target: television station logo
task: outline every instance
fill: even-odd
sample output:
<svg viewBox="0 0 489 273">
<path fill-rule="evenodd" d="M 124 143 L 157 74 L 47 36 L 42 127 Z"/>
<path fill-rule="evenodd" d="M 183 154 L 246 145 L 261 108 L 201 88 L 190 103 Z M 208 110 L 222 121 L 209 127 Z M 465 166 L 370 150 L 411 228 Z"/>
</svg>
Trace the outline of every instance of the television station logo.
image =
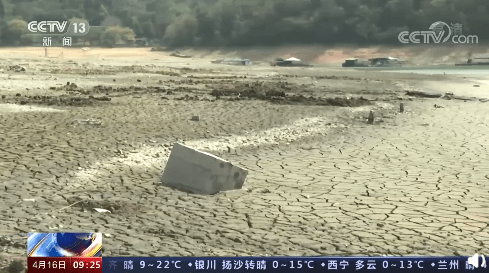
<svg viewBox="0 0 489 273">
<path fill-rule="evenodd" d="M 64 22 L 56 21 L 32 21 L 28 23 L 28 29 L 30 33 L 57 33 L 61 34 L 65 33 L 65 30 L 68 23 L 68 21 L 62 21 Z"/>
<path fill-rule="evenodd" d="M 27 24 L 27 28 L 30 35 L 59 35 L 82 36 L 88 34 L 89 26 L 88 21 L 84 20 L 77 20 L 76 22 L 62 21 L 32 21 Z"/>
<path fill-rule="evenodd" d="M 430 26 L 428 31 L 416 31 L 412 32 L 406 31 L 401 32 L 398 36 L 398 40 L 402 43 L 408 44 L 409 43 L 413 43 L 417 44 L 422 43 L 428 44 L 429 43 L 445 43 L 451 39 L 451 43 L 461 44 L 478 43 L 478 36 L 474 35 L 470 35 L 466 36 L 462 34 L 463 30 L 463 25 L 459 23 L 449 25 L 441 21 L 439 21 L 434 23 Z"/>
<path fill-rule="evenodd" d="M 81 19 L 76 19 L 68 21 L 32 21 L 27 24 L 28 35 L 42 35 L 42 47 L 51 47 L 53 39 L 51 36 L 64 36 L 62 39 L 62 46 L 72 46 L 72 36 L 82 36 L 87 34 L 89 30 L 89 26 L 88 21 Z M 47 51 L 46 54 L 47 57 Z"/>
</svg>

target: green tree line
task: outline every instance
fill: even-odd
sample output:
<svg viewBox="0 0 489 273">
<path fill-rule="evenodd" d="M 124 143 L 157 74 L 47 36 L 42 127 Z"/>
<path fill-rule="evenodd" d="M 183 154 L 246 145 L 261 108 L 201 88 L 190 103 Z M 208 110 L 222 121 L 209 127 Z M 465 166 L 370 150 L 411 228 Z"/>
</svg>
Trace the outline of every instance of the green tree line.
<svg viewBox="0 0 489 273">
<path fill-rule="evenodd" d="M 91 29 L 86 37 L 77 38 L 78 42 L 108 46 L 131 41 L 138 38 L 144 38 L 153 44 L 160 44 L 166 47 L 199 46 L 245 46 L 299 44 L 400 44 L 398 37 L 400 32 L 427 30 L 429 26 L 438 21 L 463 25 L 463 35 L 476 35 L 481 42 L 489 39 L 488 25 L 489 1 L 485 0 L 316 0 L 0 0 L 0 45 L 24 45 L 35 42 L 31 36 L 26 35 L 25 24 L 31 21 L 62 21 L 83 19 L 88 21 L 90 26 L 101 26 Z"/>
<path fill-rule="evenodd" d="M 79 37 L 74 36 L 72 41 L 82 44 L 112 47 L 119 43 L 126 44 L 134 43 L 137 37 L 153 44 L 159 44 L 165 33 L 156 29 L 166 29 L 168 22 L 158 18 L 156 9 L 164 6 L 145 1 L 135 0 L 0 0 L 0 46 L 28 46 L 43 41 L 41 36 L 28 35 L 27 24 L 31 21 L 64 21 L 75 22 L 86 19 L 91 27 L 87 35 Z M 56 41 L 61 40 L 61 37 L 52 37 Z"/>
</svg>

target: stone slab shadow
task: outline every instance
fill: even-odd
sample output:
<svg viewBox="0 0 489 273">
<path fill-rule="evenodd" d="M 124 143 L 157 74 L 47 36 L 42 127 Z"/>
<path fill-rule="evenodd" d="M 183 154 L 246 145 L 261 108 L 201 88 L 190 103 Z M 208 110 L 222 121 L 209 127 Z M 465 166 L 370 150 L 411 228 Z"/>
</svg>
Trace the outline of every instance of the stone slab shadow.
<svg viewBox="0 0 489 273">
<path fill-rule="evenodd" d="M 190 147 L 175 142 L 168 161 L 161 179 L 162 184 L 165 186 L 196 194 L 210 195 L 225 191 L 241 189 L 248 175 L 248 170 L 236 166 L 225 160 L 208 153 L 199 151 Z"/>
</svg>

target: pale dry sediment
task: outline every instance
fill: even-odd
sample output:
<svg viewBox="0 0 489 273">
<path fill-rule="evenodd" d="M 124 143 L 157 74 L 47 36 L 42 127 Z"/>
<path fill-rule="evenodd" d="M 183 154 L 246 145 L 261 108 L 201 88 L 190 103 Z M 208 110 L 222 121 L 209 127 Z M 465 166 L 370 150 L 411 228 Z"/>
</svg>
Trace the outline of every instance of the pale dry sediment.
<svg viewBox="0 0 489 273">
<path fill-rule="evenodd" d="M 10 104 L 0 104 L 0 113 L 11 113 L 32 112 L 63 112 L 63 110 L 56 109 L 52 108 L 44 107 L 22 105 Z"/>
<path fill-rule="evenodd" d="M 372 110 L 391 110 L 397 106 L 394 105 L 389 103 L 377 102 L 375 106 L 374 107 L 370 106 L 364 106 L 352 108 L 348 108 L 349 112 L 360 113 L 367 114 Z"/>
<path fill-rule="evenodd" d="M 250 132 L 244 135 L 232 135 L 211 139 L 200 139 L 181 142 L 186 145 L 195 149 L 211 152 L 224 152 L 230 149 L 255 148 L 266 145 L 272 145 L 298 143 L 303 138 L 318 136 L 322 135 L 325 136 L 334 128 L 346 128 L 347 125 L 336 122 L 329 117 L 318 116 L 297 120 L 291 124 L 266 130 L 255 132 Z M 84 169 L 80 168 L 75 175 L 77 181 L 68 186 L 78 187 L 86 187 L 90 180 L 93 183 L 101 179 L 99 170 L 103 170 L 111 172 L 117 169 L 122 164 L 131 167 L 143 168 L 147 170 L 153 169 L 163 172 L 165 166 L 171 152 L 169 148 L 143 145 L 140 149 L 126 153 L 121 157 L 114 157 L 106 161 L 94 163 L 91 167 Z M 368 114 L 371 109 L 391 109 L 393 106 L 389 104 L 380 102 L 375 105 L 355 108 L 345 108 L 345 111 L 354 112 L 357 114 Z"/>
<path fill-rule="evenodd" d="M 227 151 L 228 147 L 232 149 L 251 147 L 258 147 L 264 145 L 276 145 L 280 143 L 288 144 L 299 141 L 303 138 L 320 135 L 326 135 L 332 128 L 343 127 L 347 125 L 337 124 L 331 124 L 331 119 L 324 117 L 313 117 L 299 120 L 290 125 L 270 129 L 258 132 L 251 132 L 245 135 L 232 135 L 211 139 L 203 139 L 184 141 L 181 143 L 196 149 L 214 152 Z M 117 168 L 118 164 L 123 164 L 133 167 L 141 166 L 148 169 L 155 168 L 162 171 L 170 155 L 170 151 L 168 148 L 143 145 L 141 149 L 126 154 L 124 158 L 118 157 L 114 157 L 107 161 L 103 162 L 97 162 L 89 168 L 80 170 L 76 173 L 76 177 L 81 184 L 76 183 L 80 186 L 85 184 L 89 181 L 95 182 L 98 177 L 98 169 L 104 169 L 110 171 Z"/>
</svg>

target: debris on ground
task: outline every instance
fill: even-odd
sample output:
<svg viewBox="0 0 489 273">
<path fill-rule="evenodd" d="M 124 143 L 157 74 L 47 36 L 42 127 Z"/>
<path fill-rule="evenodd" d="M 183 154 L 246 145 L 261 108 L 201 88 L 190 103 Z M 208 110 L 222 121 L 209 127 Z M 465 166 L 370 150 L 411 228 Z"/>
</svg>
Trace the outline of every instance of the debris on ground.
<svg viewBox="0 0 489 273">
<path fill-rule="evenodd" d="M 94 125 L 98 125 L 96 126 L 102 125 L 102 121 L 101 120 L 91 119 L 76 119 L 71 123 L 77 124 Z"/>
<path fill-rule="evenodd" d="M 170 56 L 182 58 L 191 58 L 192 56 L 181 54 L 181 53 L 177 51 L 172 53 L 171 52 Z"/>
<path fill-rule="evenodd" d="M 373 111 L 370 111 L 369 115 L 367 119 L 367 124 L 373 124 L 374 120 L 374 116 Z"/>
<path fill-rule="evenodd" d="M 9 66 L 9 70 L 11 71 L 20 72 L 25 72 L 26 70 L 26 68 L 22 66 L 18 65 L 13 65 L 15 66 Z"/>
<path fill-rule="evenodd" d="M 453 99 L 457 100 L 470 101 L 475 101 L 478 99 L 475 97 L 459 96 L 453 96 Z"/>
<path fill-rule="evenodd" d="M 418 97 L 433 98 L 438 98 L 442 97 L 442 94 L 436 93 L 427 92 L 421 91 L 406 91 L 406 94 L 410 96 Z"/>
<path fill-rule="evenodd" d="M 447 92 L 440 98 L 447 100 L 452 100 L 454 95 L 452 92 Z"/>
<path fill-rule="evenodd" d="M 21 273 L 26 272 L 26 268 L 27 269 L 25 264 L 26 262 L 22 260 L 18 259 L 11 261 L 9 265 L 1 270 L 0 271 L 0 272 L 11 273 Z"/>
<path fill-rule="evenodd" d="M 93 208 L 94 210 L 100 213 L 111 213 L 111 211 L 109 210 L 104 209 L 100 208 Z"/>
<path fill-rule="evenodd" d="M 151 209 L 138 203 L 128 202 L 119 200 L 115 201 L 115 200 L 110 201 L 106 200 L 95 200 L 85 199 L 78 197 L 70 197 L 67 201 L 71 204 L 70 207 L 75 207 L 85 212 L 92 211 L 97 211 L 101 213 L 107 213 L 121 215 L 130 216 L 136 213 L 147 212 Z"/>
<path fill-rule="evenodd" d="M 8 98 L 4 98 L 7 103 L 22 104 L 20 105 L 32 104 L 52 106 L 79 106 L 77 107 L 86 106 L 92 106 L 96 104 L 96 103 L 110 101 L 110 98 L 91 98 L 68 95 L 50 96 L 44 95 L 42 96 L 38 95 L 22 97 L 19 93 L 19 95 L 14 97 Z"/>
<path fill-rule="evenodd" d="M 362 106 L 371 104 L 371 102 L 363 97 L 323 98 L 311 96 L 307 97 L 301 94 L 287 94 L 293 91 L 294 86 L 286 82 L 270 83 L 258 82 L 246 83 L 236 83 L 233 88 L 225 87 L 219 89 L 215 89 L 209 94 L 219 99 L 225 99 L 230 101 L 239 100 L 248 100 L 253 99 L 266 100 L 278 104 L 293 104 L 312 105 L 329 106 L 352 107 Z"/>
<path fill-rule="evenodd" d="M 202 152 L 178 143 L 175 143 L 173 147 L 161 180 L 163 185 L 169 187 L 196 194 L 212 195 L 224 191 L 241 189 L 248 175 L 248 171 L 239 167 L 233 165 L 229 162 L 208 153 Z"/>
<path fill-rule="evenodd" d="M 152 53 L 153 52 L 158 51 L 163 51 L 167 50 L 163 47 L 157 46 L 159 47 L 155 47 L 151 48 Z"/>
<path fill-rule="evenodd" d="M 111 101 L 111 98 L 109 97 L 104 96 L 100 97 L 89 96 L 89 99 L 92 99 L 100 101 Z"/>
</svg>

